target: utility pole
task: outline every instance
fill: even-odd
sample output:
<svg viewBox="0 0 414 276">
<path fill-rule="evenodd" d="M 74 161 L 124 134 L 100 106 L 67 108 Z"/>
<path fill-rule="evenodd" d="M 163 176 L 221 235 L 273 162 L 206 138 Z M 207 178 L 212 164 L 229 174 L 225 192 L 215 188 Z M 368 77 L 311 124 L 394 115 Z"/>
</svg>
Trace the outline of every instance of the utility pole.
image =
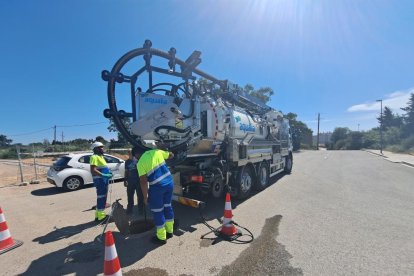
<svg viewBox="0 0 414 276">
<path fill-rule="evenodd" d="M 382 132 L 383 124 L 383 120 L 382 103 L 382 99 L 376 101 L 379 102 L 380 102 L 381 106 L 380 117 L 380 151 L 381 155 L 383 154 L 382 149 L 383 151 L 383 130 Z"/>
<path fill-rule="evenodd" d="M 317 142 L 316 149 L 319 150 L 319 134 L 320 120 L 320 113 L 318 113 L 318 121 L 317 136 Z"/>
<path fill-rule="evenodd" d="M 56 151 L 56 125 L 54 125 L 54 138 L 53 143 L 52 141 L 54 151 Z"/>
</svg>

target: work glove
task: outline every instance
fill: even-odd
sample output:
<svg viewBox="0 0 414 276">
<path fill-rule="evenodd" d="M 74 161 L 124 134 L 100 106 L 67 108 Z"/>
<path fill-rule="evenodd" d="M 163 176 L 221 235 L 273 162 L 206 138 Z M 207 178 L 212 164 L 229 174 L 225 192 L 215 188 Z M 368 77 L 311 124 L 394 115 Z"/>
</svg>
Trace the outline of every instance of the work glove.
<svg viewBox="0 0 414 276">
<path fill-rule="evenodd" d="M 127 187 L 128 186 L 128 182 L 126 181 L 124 181 L 124 187 Z"/>
<path fill-rule="evenodd" d="M 106 173 L 102 174 L 102 177 L 105 178 L 109 179 L 112 178 L 113 175 L 110 173 Z"/>
</svg>

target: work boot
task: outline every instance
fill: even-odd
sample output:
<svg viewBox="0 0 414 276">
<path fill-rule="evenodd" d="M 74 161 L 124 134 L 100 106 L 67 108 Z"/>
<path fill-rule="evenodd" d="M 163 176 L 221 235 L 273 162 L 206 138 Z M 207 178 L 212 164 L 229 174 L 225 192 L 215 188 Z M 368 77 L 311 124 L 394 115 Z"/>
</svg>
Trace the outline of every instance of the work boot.
<svg viewBox="0 0 414 276">
<path fill-rule="evenodd" d="M 158 245 L 164 245 L 168 242 L 165 240 L 161 240 L 159 239 L 155 236 L 154 235 L 151 239 L 151 242 Z"/>
<path fill-rule="evenodd" d="M 106 221 L 109 217 L 107 214 L 105 217 L 101 219 L 95 218 L 95 222 L 100 223 L 102 223 Z"/>
</svg>

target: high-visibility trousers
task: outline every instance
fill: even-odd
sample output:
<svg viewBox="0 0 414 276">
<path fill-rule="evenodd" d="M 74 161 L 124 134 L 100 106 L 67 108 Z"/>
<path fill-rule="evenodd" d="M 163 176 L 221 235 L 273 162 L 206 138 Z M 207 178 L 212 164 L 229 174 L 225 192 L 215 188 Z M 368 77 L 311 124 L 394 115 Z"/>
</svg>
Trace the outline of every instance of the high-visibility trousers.
<svg viewBox="0 0 414 276">
<path fill-rule="evenodd" d="M 156 227 L 156 234 L 158 239 L 162 240 L 166 240 L 166 233 L 173 233 L 174 215 L 171 203 L 172 199 L 173 187 L 173 182 L 169 183 L 171 184 L 161 186 L 156 184 L 154 185 L 150 185 L 148 193 L 148 203 L 153 215 L 154 223 Z"/>
<path fill-rule="evenodd" d="M 101 177 L 94 176 L 93 179 L 94 185 L 96 189 L 97 197 L 96 209 L 95 216 L 96 219 L 101 220 L 105 218 L 106 217 L 105 208 L 107 198 L 109 179 L 108 179 Z M 103 168 L 105 169 L 101 169 L 99 170 L 103 173 L 110 173 L 109 169 Z"/>
</svg>

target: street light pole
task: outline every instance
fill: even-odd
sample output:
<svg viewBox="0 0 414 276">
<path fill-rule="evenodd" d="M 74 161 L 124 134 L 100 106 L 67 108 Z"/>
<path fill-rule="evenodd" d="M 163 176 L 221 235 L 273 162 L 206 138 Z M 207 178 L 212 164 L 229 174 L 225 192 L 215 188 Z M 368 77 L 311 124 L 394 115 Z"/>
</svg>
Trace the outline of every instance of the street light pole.
<svg viewBox="0 0 414 276">
<path fill-rule="evenodd" d="M 382 132 L 383 120 L 382 103 L 382 99 L 376 101 L 379 102 L 380 102 L 381 106 L 380 121 L 380 151 L 381 155 L 383 154 L 382 149 L 383 151 L 383 134 Z"/>
</svg>

